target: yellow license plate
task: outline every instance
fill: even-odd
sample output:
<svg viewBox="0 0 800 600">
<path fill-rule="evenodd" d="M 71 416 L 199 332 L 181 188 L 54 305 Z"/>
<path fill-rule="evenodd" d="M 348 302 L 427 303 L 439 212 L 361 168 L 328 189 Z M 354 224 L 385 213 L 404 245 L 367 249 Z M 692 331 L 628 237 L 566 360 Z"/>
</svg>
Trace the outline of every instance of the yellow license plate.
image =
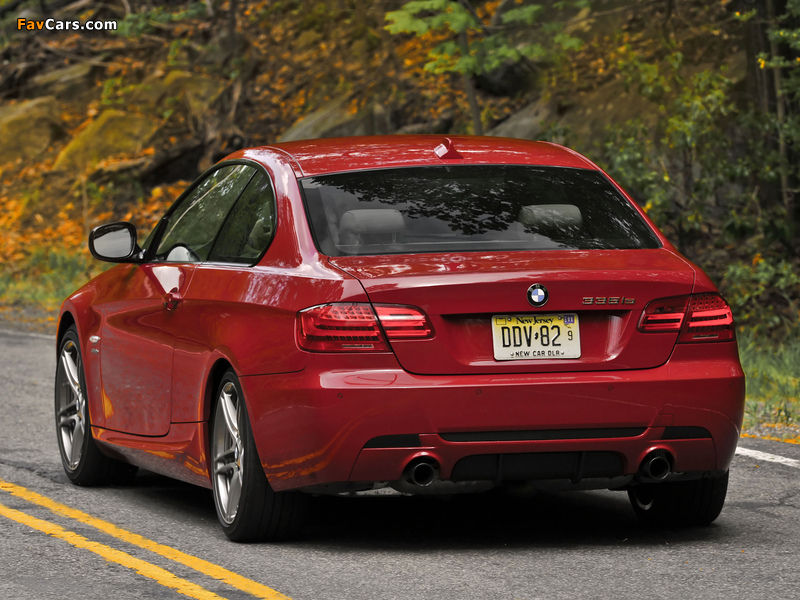
<svg viewBox="0 0 800 600">
<path fill-rule="evenodd" d="M 579 358 L 581 354 L 578 315 L 574 313 L 558 313 L 554 314 L 498 315 L 492 317 L 493 352 L 495 360 L 567 359 Z"/>
</svg>

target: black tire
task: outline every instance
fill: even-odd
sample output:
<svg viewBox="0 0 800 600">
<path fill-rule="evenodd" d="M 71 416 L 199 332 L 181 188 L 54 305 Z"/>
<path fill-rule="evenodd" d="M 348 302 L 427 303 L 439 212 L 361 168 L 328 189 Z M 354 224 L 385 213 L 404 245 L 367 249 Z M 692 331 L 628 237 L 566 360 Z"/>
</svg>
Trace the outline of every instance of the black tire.
<svg viewBox="0 0 800 600">
<path fill-rule="evenodd" d="M 275 492 L 270 486 L 257 452 L 242 390 L 237 377 L 230 369 L 223 376 L 216 394 L 216 405 L 210 428 L 211 473 L 216 510 L 222 529 L 229 539 L 235 542 L 277 541 L 291 538 L 299 534 L 304 524 L 308 499 L 307 495 L 299 492 Z"/>
<path fill-rule="evenodd" d="M 655 484 L 642 484 L 631 487 L 628 491 L 629 498 L 634 511 L 642 522 L 656 526 L 707 526 L 719 516 L 725 501 L 729 478 L 729 470 L 723 474 L 715 476 L 707 476 L 696 480 Z"/>
<path fill-rule="evenodd" d="M 63 467 L 68 478 L 75 484 L 85 486 L 92 486 L 118 482 L 127 479 L 136 472 L 136 467 L 111 459 L 100 452 L 93 438 L 90 411 L 85 392 L 86 388 L 82 358 L 77 330 L 74 325 L 66 331 L 59 344 L 58 359 L 55 378 L 55 415 L 57 440 Z"/>
</svg>

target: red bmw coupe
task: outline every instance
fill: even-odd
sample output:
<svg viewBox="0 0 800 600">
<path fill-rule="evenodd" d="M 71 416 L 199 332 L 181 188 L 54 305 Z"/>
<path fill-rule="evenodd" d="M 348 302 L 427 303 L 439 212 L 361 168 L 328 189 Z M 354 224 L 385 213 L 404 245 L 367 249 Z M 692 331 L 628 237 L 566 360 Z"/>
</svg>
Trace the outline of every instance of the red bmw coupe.
<svg viewBox="0 0 800 600">
<path fill-rule="evenodd" d="M 95 258 L 118 263 L 64 300 L 58 327 L 55 417 L 63 467 L 73 483 L 96 485 L 139 467 L 212 489 L 219 519 L 226 536 L 235 541 L 280 539 L 300 530 L 308 494 L 351 492 L 389 486 L 406 493 L 452 493 L 519 484 L 554 488 L 626 490 L 636 514 L 646 522 L 703 525 L 715 520 L 722 508 L 743 415 L 744 388 L 731 309 L 705 274 L 675 250 L 636 204 L 598 167 L 574 151 L 549 143 L 478 137 L 395 136 L 303 141 L 242 150 L 218 163 L 190 185 L 142 242 L 130 222 L 109 223 L 93 230 L 88 243 Z"/>
</svg>

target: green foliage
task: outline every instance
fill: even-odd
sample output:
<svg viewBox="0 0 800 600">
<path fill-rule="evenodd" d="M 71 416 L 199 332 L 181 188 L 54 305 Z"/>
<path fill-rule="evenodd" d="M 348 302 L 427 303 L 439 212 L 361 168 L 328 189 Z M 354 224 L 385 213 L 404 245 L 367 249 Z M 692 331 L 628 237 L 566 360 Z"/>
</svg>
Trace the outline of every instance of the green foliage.
<svg viewBox="0 0 800 600">
<path fill-rule="evenodd" d="M 575 146 L 572 140 L 573 134 L 570 128 L 557 121 L 553 121 L 546 124 L 544 128 L 538 136 L 538 140 L 543 141 L 548 141 L 570 147 Z"/>
<path fill-rule="evenodd" d="M 14 265 L 14 271 L 0 271 L 0 296 L 5 304 L 12 304 L 16 302 L 27 304 L 36 304 L 50 308 L 59 306 L 62 300 L 86 282 L 88 278 L 97 273 L 92 271 L 98 269 L 98 263 L 86 255 L 72 252 L 62 249 L 37 247 L 20 263 Z M 99 265 L 107 268 L 109 265 Z"/>
<path fill-rule="evenodd" d="M 136 85 L 129 85 L 125 84 L 123 77 L 112 77 L 105 80 L 103 86 L 101 97 L 101 104 L 105 106 L 120 105 L 125 103 L 128 95 L 136 89 Z"/>
<path fill-rule="evenodd" d="M 664 68 L 657 63 L 648 61 L 641 55 L 633 51 L 630 46 L 624 46 L 623 56 L 618 62 L 618 66 L 627 90 L 635 87 L 640 95 L 653 102 L 660 102 L 667 93 L 671 91 L 674 85 L 682 83 L 678 71 L 683 63 L 684 57 L 680 52 L 674 51 L 667 55 Z"/>
<path fill-rule="evenodd" d="M 640 121 L 630 121 L 625 126 L 612 128 L 604 145 L 604 152 L 609 171 L 623 186 L 645 200 L 645 208 L 653 219 L 677 238 L 678 246 L 685 246 L 690 240 L 692 233 L 702 230 L 709 209 L 726 201 L 725 186 L 733 180 L 730 139 L 726 134 L 727 118 L 736 112 L 729 95 L 730 81 L 717 70 L 704 70 L 685 80 L 681 73 L 683 57 L 678 51 L 670 54 L 664 63 L 648 63 L 631 51 L 619 65 L 627 87 L 634 88 L 654 104 L 658 113 L 664 116 L 653 129 L 648 128 Z"/>
<path fill-rule="evenodd" d="M 298 25 L 302 31 L 309 31 L 313 30 L 323 32 L 330 22 L 340 16 L 335 10 L 331 2 L 315 2 L 310 5 L 301 2 L 297 9 L 301 11 L 302 17 Z"/>
<path fill-rule="evenodd" d="M 798 208 L 796 183 L 800 180 L 800 167 L 797 160 L 800 147 L 800 62 L 800 0 L 787 0 L 785 8 L 786 12 L 769 23 L 767 34 L 770 41 L 770 54 L 762 53 L 758 59 L 760 69 L 766 69 L 770 74 L 769 79 L 773 79 L 776 106 L 772 123 L 773 146 L 777 146 L 778 150 L 776 166 L 780 177 L 780 187 L 785 215 L 785 243 L 792 251 L 797 240 L 797 233 L 800 228 L 800 212 Z"/>
<path fill-rule="evenodd" d="M 194 2 L 185 10 L 170 12 L 166 7 L 158 6 L 146 11 L 127 14 L 118 24 L 115 34 L 129 38 L 138 37 L 146 33 L 152 33 L 158 28 L 180 20 L 199 18 L 206 14 L 205 5 L 201 2 Z"/>
<path fill-rule="evenodd" d="M 738 325 L 760 335 L 768 335 L 775 339 L 784 339 L 800 335 L 800 328 L 797 324 L 800 311 L 798 292 L 800 288 L 800 275 L 792 263 L 784 259 L 778 260 L 767 260 L 757 253 L 751 265 L 736 262 L 729 265 L 720 286 L 732 307 Z"/>
<path fill-rule="evenodd" d="M 543 5 L 532 5 L 516 7 L 501 14 L 501 26 L 490 27 L 483 22 L 469 3 L 456 0 L 415 0 L 405 3 L 399 10 L 386 13 L 387 30 L 393 34 L 410 33 L 420 37 L 430 34 L 435 34 L 445 39 L 430 52 L 425 69 L 438 74 L 452 72 L 470 76 L 487 73 L 507 63 L 530 59 L 537 60 L 547 57 L 553 50 L 540 43 L 527 41 L 516 44 L 509 37 L 510 31 L 521 26 L 532 27 L 544 12 Z M 582 42 L 557 28 L 552 38 L 553 46 L 560 51 L 576 50 Z"/>
<path fill-rule="evenodd" d="M 671 106 L 670 114 L 665 133 L 665 141 L 669 147 L 681 149 L 696 149 L 701 143 L 707 153 L 709 143 L 713 143 L 719 136 L 709 136 L 709 132 L 715 132 L 722 119 L 735 111 L 728 94 L 731 81 L 715 70 L 705 70 L 695 75 L 690 82 L 682 87 L 681 91 Z"/>
<path fill-rule="evenodd" d="M 629 90 L 634 90 L 649 101 L 661 117 L 647 128 L 638 120 L 610 129 L 603 150 L 609 173 L 641 200 L 650 216 L 692 258 L 715 256 L 716 277 L 722 277 L 720 288 L 732 306 L 739 326 L 762 339 L 789 340 L 800 335 L 800 270 L 792 252 L 793 231 L 799 217 L 789 204 L 778 199 L 783 181 L 797 181 L 798 166 L 786 158 L 796 155 L 800 138 L 800 60 L 787 61 L 787 47 L 796 53 L 800 30 L 780 29 L 790 22 L 787 16 L 800 17 L 800 0 L 788 4 L 787 13 L 769 27 L 769 35 L 782 49 L 781 56 L 761 56 L 758 66 L 784 75 L 780 82 L 787 109 L 782 117 L 776 112 L 765 113 L 733 104 L 730 81 L 721 70 L 709 69 L 687 77 L 684 56 L 666 41 L 667 57 L 657 63 L 626 46 L 621 49 L 618 67 Z M 781 155 L 778 140 L 782 137 L 790 151 Z M 750 20 L 756 13 L 737 16 L 740 20 Z M 711 253 L 713 245 L 726 250 Z M 724 263 L 725 251 L 731 256 Z"/>
<path fill-rule="evenodd" d="M 670 178 L 666 166 L 658 160 L 655 145 L 648 129 L 640 120 L 633 120 L 624 125 L 610 128 L 604 146 L 604 153 L 607 163 L 607 169 L 622 187 L 633 193 L 637 200 L 641 200 L 647 213 L 656 223 L 665 224 L 670 210 Z"/>
<path fill-rule="evenodd" d="M 170 66 L 176 66 L 181 64 L 184 62 L 183 57 L 183 52 L 186 47 L 189 46 L 189 40 L 185 39 L 175 39 L 170 43 L 166 64 Z"/>
<path fill-rule="evenodd" d="M 507 25 L 516 24 L 523 24 L 529 26 L 534 25 L 544 11 L 544 7 L 540 5 L 528 5 L 514 8 L 503 13 L 501 19 L 503 23 Z"/>
</svg>

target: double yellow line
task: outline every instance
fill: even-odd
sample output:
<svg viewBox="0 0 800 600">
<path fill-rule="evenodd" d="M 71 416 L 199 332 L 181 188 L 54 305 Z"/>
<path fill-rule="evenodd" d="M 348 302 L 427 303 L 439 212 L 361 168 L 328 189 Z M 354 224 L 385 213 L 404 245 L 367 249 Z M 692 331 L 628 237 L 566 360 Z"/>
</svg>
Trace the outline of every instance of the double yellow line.
<svg viewBox="0 0 800 600">
<path fill-rule="evenodd" d="M 220 566 L 122 529 L 110 523 L 55 501 L 23 487 L 0 479 L 0 490 L 31 503 L 47 509 L 55 514 L 75 520 L 132 545 L 152 552 L 209 576 L 257 598 L 268 600 L 290 600 L 287 596 L 257 582 L 247 579 Z M 21 511 L 10 508 L 0 503 L 0 515 L 83 549 L 93 552 L 108 561 L 127 567 L 152 580 L 183 595 L 200 600 L 216 600 L 222 597 L 190 581 L 177 577 L 165 569 L 103 544 L 88 539 L 49 521 L 33 517 Z"/>
</svg>

